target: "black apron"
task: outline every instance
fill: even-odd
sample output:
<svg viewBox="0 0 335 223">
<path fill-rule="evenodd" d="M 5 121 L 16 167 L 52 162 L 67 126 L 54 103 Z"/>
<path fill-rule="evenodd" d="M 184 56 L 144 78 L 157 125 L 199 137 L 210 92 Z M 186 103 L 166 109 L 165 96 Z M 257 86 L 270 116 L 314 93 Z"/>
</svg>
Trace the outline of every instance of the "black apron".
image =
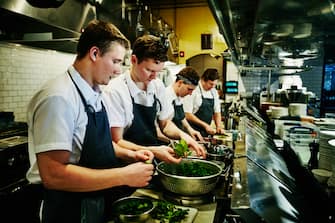
<svg viewBox="0 0 335 223">
<path fill-rule="evenodd" d="M 161 109 L 161 105 L 154 93 L 154 102 L 152 106 L 146 106 L 139 104 L 135 103 L 134 99 L 131 94 L 127 81 L 125 80 L 127 86 L 129 91 L 130 96 L 132 100 L 133 112 L 134 117 L 131 125 L 124 133 L 123 138 L 128 141 L 132 142 L 139 145 L 148 146 L 153 146 L 165 144 L 165 143 L 158 140 L 155 122 L 157 117 L 157 102 Z"/>
<path fill-rule="evenodd" d="M 172 120 L 178 128 L 183 130 L 184 128 L 182 124 L 182 120 L 185 118 L 185 114 L 183 109 L 183 105 L 182 104 L 180 105 L 176 105 L 175 100 L 173 100 L 172 105 L 173 103 L 174 111 L 174 116 Z"/>
<path fill-rule="evenodd" d="M 134 118 L 131 125 L 125 132 L 123 136 L 124 139 L 137 144 L 145 146 L 149 146 L 160 145 L 160 143 L 157 137 L 157 133 L 155 123 L 156 118 L 157 108 L 156 109 L 158 99 L 154 96 L 154 102 L 152 106 L 148 107 L 140 104 L 136 104 L 133 97 L 131 96 L 133 108 L 133 112 Z"/>
<path fill-rule="evenodd" d="M 206 98 L 203 96 L 201 88 L 200 89 L 202 99 L 202 103 L 198 110 L 194 115 L 203 121 L 210 125 L 214 112 L 214 96 L 212 92 L 212 94 L 213 98 Z M 191 123 L 191 125 L 194 129 L 199 131 L 203 137 L 204 136 L 207 137 L 208 135 L 208 134 L 204 128 L 198 125 L 194 124 Z"/>
<path fill-rule="evenodd" d="M 88 192 L 70 192 L 45 189 L 42 217 L 42 223 L 100 223 L 104 222 L 106 217 L 105 214 L 104 191 Z M 111 137 L 108 118 L 104 107 L 102 103 L 102 110 L 96 113 L 91 106 L 87 104 L 80 90 L 69 74 L 78 92 L 85 107 L 88 119 L 84 141 L 82 147 L 81 156 L 78 165 L 85 167 L 97 169 L 110 168 L 118 165 L 115 155 Z"/>
</svg>

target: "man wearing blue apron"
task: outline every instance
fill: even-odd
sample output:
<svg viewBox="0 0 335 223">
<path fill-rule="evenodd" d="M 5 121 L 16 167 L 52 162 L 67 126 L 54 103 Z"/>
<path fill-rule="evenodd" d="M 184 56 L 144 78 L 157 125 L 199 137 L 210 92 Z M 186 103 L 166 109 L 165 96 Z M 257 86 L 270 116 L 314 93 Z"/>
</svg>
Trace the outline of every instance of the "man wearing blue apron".
<svg viewBox="0 0 335 223">
<path fill-rule="evenodd" d="M 174 123 L 169 118 L 172 109 L 166 100 L 165 87 L 162 81 L 156 78 L 158 73 L 163 69 L 164 63 L 167 59 L 166 52 L 167 50 L 160 38 L 150 35 L 145 35 L 137 39 L 133 44 L 133 48 L 131 58 L 131 67 L 129 71 L 112 80 L 105 90 L 111 101 L 111 120 L 113 141 L 123 147 L 135 150 L 146 148 L 152 151 L 157 159 L 164 161 L 178 163 L 182 159 L 175 157 L 174 151 L 171 147 L 164 145 L 158 140 L 156 128 L 158 124 L 160 129 L 168 138 L 177 139 L 183 138 L 196 153 L 198 156 L 205 156 L 204 148 L 199 145 L 192 137 L 176 127 Z"/>
<path fill-rule="evenodd" d="M 179 71 L 176 77 L 175 82 L 166 88 L 166 93 L 169 104 L 173 106 L 172 120 L 177 127 L 189 133 L 194 139 L 198 140 L 203 141 L 203 139 L 199 131 L 197 131 L 191 127 L 187 120 L 186 121 L 183 105 L 182 99 L 186 96 L 191 94 L 198 84 L 199 76 L 196 70 L 188 66 Z"/>
<path fill-rule="evenodd" d="M 185 97 L 184 104 L 184 109 L 186 118 L 193 128 L 201 132 L 202 136 L 205 136 L 223 133 L 224 129 L 222 125 L 221 114 L 221 107 L 218 94 L 215 87 L 219 78 L 218 70 L 213 68 L 207 68 L 201 78 L 200 83 L 190 96 Z M 214 129 L 211 125 L 212 120 L 214 120 L 215 127 Z"/>
<path fill-rule="evenodd" d="M 115 26 L 109 23 L 98 21 L 92 21 L 85 29 L 79 40 L 76 58 L 73 65 L 64 74 L 46 82 L 43 86 L 33 97 L 28 106 L 28 122 L 29 152 L 31 166 L 27 173 L 27 179 L 34 184 L 44 184 L 44 197 L 42 205 L 41 218 L 41 223 L 103 223 L 112 214 L 105 211 L 105 192 L 111 188 L 125 185 L 135 187 L 147 186 L 152 178 L 153 170 L 153 165 L 142 162 L 153 158 L 152 152 L 145 150 L 136 152 L 116 147 L 114 148 L 111 138 L 107 103 L 99 87 L 102 84 L 106 85 L 112 77 L 120 73 L 123 59 L 126 51 L 129 47 L 129 42 Z M 118 167 L 118 159 L 125 159 L 129 161 L 139 161 L 123 167 Z"/>
</svg>

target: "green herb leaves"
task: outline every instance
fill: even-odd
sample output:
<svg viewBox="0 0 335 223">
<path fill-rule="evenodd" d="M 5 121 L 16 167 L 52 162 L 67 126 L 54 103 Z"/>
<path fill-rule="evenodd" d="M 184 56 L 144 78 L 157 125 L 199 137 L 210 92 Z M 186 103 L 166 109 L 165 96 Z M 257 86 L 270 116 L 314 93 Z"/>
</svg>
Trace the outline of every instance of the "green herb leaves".
<svg viewBox="0 0 335 223">
<path fill-rule="evenodd" d="M 174 148 L 174 151 L 177 157 L 181 157 L 185 158 L 190 155 L 191 155 L 192 152 L 189 150 L 187 142 L 183 139 L 182 139 L 178 142 L 173 142 L 171 143 L 173 148 Z"/>
<path fill-rule="evenodd" d="M 173 204 L 165 201 L 157 201 L 155 209 L 151 212 L 152 219 L 153 218 L 158 220 L 162 223 L 178 223 L 185 219 L 189 211 L 189 209 L 182 209 L 177 207 Z"/>
</svg>

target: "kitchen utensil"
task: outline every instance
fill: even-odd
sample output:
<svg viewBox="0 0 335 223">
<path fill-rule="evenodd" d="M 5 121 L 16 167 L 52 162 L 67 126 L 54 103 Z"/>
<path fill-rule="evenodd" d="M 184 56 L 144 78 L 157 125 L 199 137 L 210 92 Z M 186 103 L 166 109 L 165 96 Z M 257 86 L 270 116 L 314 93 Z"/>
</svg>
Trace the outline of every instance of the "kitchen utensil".
<svg viewBox="0 0 335 223">
<path fill-rule="evenodd" d="M 164 187 L 167 190 L 181 195 L 185 195 L 189 196 L 200 195 L 208 193 L 214 189 L 219 179 L 220 175 L 222 171 L 222 167 L 215 163 L 209 161 L 198 159 L 184 159 L 178 164 L 173 164 L 162 162 L 158 164 L 157 168 L 158 176 Z M 190 176 L 180 175 L 179 170 L 183 167 L 187 168 L 187 167 L 193 164 L 193 169 L 196 166 L 201 167 L 198 171 L 205 170 L 211 173 L 205 176 Z"/>
</svg>

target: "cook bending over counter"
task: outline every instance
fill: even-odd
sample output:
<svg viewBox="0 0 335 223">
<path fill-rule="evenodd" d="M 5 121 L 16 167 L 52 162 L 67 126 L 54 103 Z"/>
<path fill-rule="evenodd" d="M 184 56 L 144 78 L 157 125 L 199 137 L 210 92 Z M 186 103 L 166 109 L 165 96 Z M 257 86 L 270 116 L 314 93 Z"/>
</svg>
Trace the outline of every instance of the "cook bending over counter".
<svg viewBox="0 0 335 223">
<path fill-rule="evenodd" d="M 133 45 L 130 70 L 116 78 L 111 80 L 105 91 L 109 97 L 111 106 L 111 129 L 113 141 L 123 147 L 134 150 L 147 149 L 153 152 L 156 158 L 162 161 L 177 163 L 181 162 L 181 158 L 176 157 L 173 149 L 158 139 L 155 122 L 157 122 L 163 134 L 172 139 L 184 139 L 192 149 L 200 156 L 205 156 L 204 148 L 197 143 L 192 137 L 178 128 L 169 118 L 172 108 L 167 103 L 164 83 L 160 79 L 156 78 L 158 73 L 163 69 L 165 60 L 167 62 L 167 49 L 162 43 L 160 38 L 150 35 L 145 35 L 136 39 Z"/>
<path fill-rule="evenodd" d="M 217 69 L 211 68 L 207 68 L 201 77 L 200 83 L 196 88 L 191 95 L 185 97 L 184 102 L 184 109 L 186 118 L 193 128 L 200 131 L 201 135 L 205 136 L 224 133 L 224 129 L 222 124 L 221 113 L 221 106 L 218 93 L 215 87 L 219 78 L 219 74 Z M 215 128 L 211 128 L 211 121 L 214 120 Z"/>
</svg>

